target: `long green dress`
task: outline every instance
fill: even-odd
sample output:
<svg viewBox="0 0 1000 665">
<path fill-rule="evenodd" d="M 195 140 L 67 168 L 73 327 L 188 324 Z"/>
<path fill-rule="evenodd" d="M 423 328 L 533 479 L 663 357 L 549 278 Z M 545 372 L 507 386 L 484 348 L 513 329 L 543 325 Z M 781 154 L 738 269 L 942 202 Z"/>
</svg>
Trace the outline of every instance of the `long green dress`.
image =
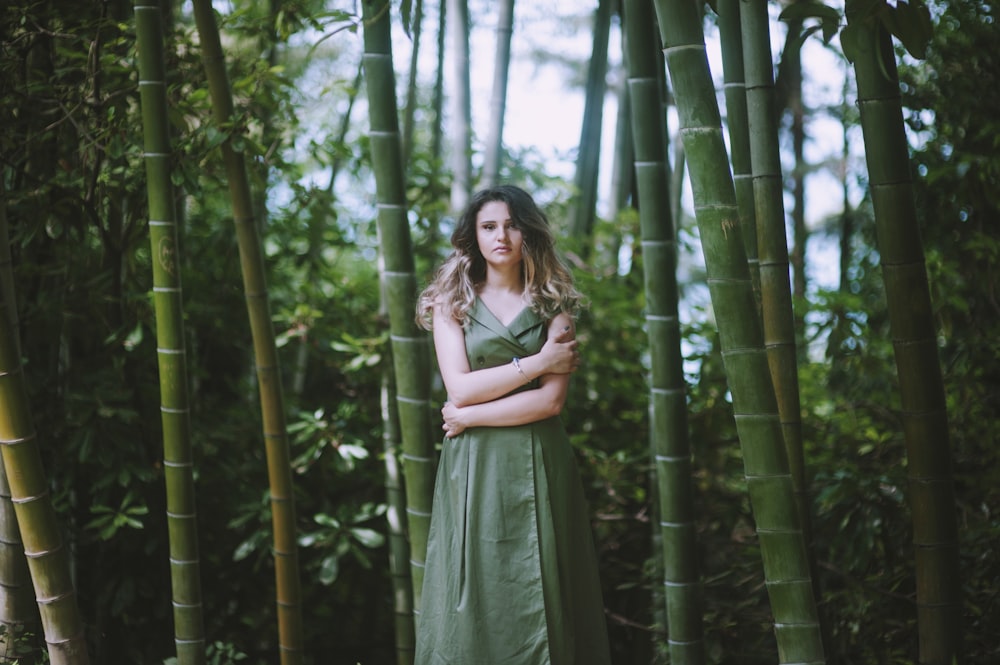
<svg viewBox="0 0 1000 665">
<path fill-rule="evenodd" d="M 559 416 L 522 426 L 471 428 L 454 438 L 444 440 L 434 494 L 421 611 L 418 617 L 416 665 L 606 665 L 610 662 L 605 619 L 592 536 L 575 457 Z M 472 370 L 511 363 L 512 357 L 535 354 L 547 337 L 547 322 L 526 308 L 506 327 L 477 299 L 465 331 L 466 350 Z M 534 381 L 523 389 L 538 387 Z"/>
</svg>

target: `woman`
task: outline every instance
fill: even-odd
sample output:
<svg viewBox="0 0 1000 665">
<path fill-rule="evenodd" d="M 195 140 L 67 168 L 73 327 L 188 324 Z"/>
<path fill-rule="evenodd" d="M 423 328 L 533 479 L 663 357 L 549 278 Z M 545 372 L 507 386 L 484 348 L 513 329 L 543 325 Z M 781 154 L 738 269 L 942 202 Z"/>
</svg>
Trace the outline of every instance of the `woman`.
<svg viewBox="0 0 1000 665">
<path fill-rule="evenodd" d="M 454 249 L 419 299 L 418 319 L 432 329 L 438 364 L 449 397 L 442 410 L 445 436 L 436 481 L 418 629 L 416 663 L 420 665 L 606 665 L 609 661 L 605 619 L 589 522 L 574 455 L 560 418 L 571 373 L 580 363 L 572 318 L 583 300 L 555 252 L 553 236 L 545 216 L 525 190 L 509 185 L 490 188 L 475 194 L 451 238 Z"/>
</svg>

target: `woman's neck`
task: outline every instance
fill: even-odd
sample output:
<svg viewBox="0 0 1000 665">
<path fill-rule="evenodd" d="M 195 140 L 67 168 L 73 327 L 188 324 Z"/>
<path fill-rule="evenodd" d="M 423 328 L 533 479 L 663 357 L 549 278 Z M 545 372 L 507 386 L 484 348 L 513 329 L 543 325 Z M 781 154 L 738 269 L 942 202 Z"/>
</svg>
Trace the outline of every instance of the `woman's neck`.
<svg viewBox="0 0 1000 665">
<path fill-rule="evenodd" d="M 485 278 L 479 289 L 480 293 L 487 292 L 501 294 L 514 294 L 521 295 L 524 291 L 524 287 L 520 270 L 499 271 L 494 269 L 488 269 Z"/>
</svg>

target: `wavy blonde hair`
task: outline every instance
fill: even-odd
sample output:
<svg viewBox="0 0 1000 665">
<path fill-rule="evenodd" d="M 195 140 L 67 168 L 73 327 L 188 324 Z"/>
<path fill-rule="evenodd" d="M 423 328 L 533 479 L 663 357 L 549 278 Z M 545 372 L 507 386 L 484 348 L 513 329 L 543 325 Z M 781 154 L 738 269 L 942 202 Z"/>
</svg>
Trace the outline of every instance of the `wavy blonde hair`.
<svg viewBox="0 0 1000 665">
<path fill-rule="evenodd" d="M 563 311 L 574 317 L 584 304 L 584 296 L 574 287 L 572 275 L 555 251 L 555 240 L 547 217 L 527 192 L 513 185 L 499 185 L 476 192 L 461 216 L 451 237 L 452 251 L 435 273 L 430 283 L 420 296 L 417 305 L 417 323 L 424 328 L 430 330 L 434 308 L 438 307 L 464 326 L 479 289 L 485 279 L 487 264 L 478 247 L 476 222 L 480 209 L 489 202 L 504 202 L 508 207 L 512 221 L 522 233 L 522 280 L 533 310 L 548 321 Z"/>
</svg>

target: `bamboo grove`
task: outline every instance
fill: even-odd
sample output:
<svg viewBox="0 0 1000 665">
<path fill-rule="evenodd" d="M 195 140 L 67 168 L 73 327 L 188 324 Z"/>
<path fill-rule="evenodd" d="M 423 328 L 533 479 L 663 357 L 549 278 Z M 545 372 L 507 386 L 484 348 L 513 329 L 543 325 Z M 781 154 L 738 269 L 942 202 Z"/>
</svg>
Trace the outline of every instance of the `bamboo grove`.
<svg viewBox="0 0 1000 665">
<path fill-rule="evenodd" d="M 1000 36 L 991 3 L 923 0 L 749 1 L 627 0 L 555 4 L 413 0 L 210 2 L 55 0 L 0 8 L 0 512 L 0 663 L 413 663 L 443 395 L 427 336 L 414 322 L 415 295 L 443 254 L 455 215 L 476 187 L 509 180 L 528 189 L 544 204 L 588 305 L 577 325 L 585 362 L 573 378 L 564 418 L 578 455 L 593 519 L 614 663 L 907 663 L 946 665 L 1000 658 L 996 600 L 1000 456 L 995 445 L 1000 370 L 994 258 L 1000 250 L 1000 154 L 994 146 L 1000 57 L 984 46 Z M 552 118 L 579 131 L 568 157 L 517 144 L 517 130 Z M 531 79 L 555 72 L 569 108 L 549 108 Z M 835 91 L 814 80 L 818 53 L 840 73 Z M 840 143 L 822 144 L 821 128 L 834 126 Z"/>
</svg>

